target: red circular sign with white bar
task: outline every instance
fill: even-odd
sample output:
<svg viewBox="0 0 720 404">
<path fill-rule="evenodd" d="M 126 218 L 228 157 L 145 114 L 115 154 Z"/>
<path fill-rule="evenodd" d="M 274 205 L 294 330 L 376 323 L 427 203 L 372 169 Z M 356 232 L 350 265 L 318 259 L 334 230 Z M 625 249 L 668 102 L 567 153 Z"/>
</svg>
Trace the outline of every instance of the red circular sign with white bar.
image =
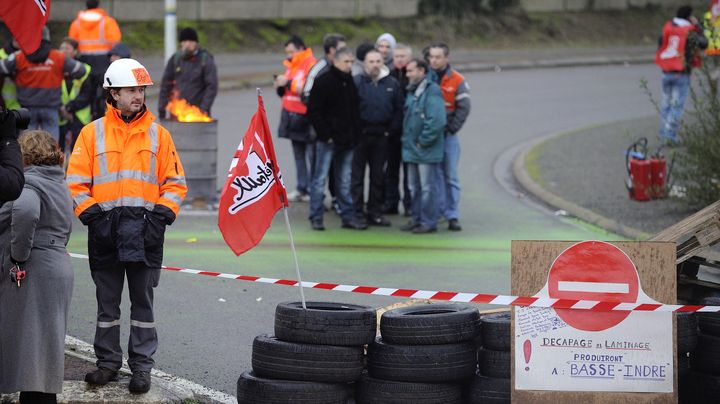
<svg viewBox="0 0 720 404">
<path fill-rule="evenodd" d="M 550 298 L 628 303 L 637 303 L 639 280 L 635 265 L 625 253 L 617 247 L 609 243 L 597 241 L 586 241 L 574 245 L 562 252 L 553 263 L 548 274 L 548 293 Z M 631 311 L 621 311 L 597 313 L 582 310 L 556 309 L 558 316 L 574 328 L 586 331 L 602 331 L 617 325 L 630 315 Z"/>
</svg>

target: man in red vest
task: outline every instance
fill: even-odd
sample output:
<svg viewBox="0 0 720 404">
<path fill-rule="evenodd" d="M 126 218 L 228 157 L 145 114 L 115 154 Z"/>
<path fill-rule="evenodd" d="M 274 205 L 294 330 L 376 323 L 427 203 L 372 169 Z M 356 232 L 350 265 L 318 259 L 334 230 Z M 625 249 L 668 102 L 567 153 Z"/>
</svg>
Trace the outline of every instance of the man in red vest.
<svg viewBox="0 0 720 404">
<path fill-rule="evenodd" d="M 316 61 L 311 48 L 306 48 L 304 41 L 296 35 L 292 35 L 285 43 L 285 51 L 287 58 L 283 63 L 286 69 L 283 75 L 276 76 L 274 82 L 278 95 L 282 97 L 282 107 L 280 123 L 278 133 L 280 138 L 287 138 L 291 140 L 295 160 L 297 180 L 296 190 L 287 195 L 289 200 L 299 202 L 310 202 L 310 183 L 314 158 L 314 140 L 311 134 L 311 125 L 306 116 L 307 107 L 301 100 L 301 95 L 308 73 Z"/>
<path fill-rule="evenodd" d="M 702 50 L 708 47 L 708 41 L 697 21 L 692 15 L 692 6 L 682 6 L 677 10 L 676 17 L 664 25 L 659 47 L 656 54 L 655 63 L 663 70 L 663 77 L 662 82 L 663 94 L 660 111 L 661 120 L 659 134 L 664 141 L 670 143 L 678 143 L 677 133 L 690 85 L 690 75 L 693 67 L 699 67 L 701 63 L 700 55 Z"/>
<path fill-rule="evenodd" d="M 447 117 L 445 132 L 444 153 L 444 159 L 438 170 L 438 182 L 439 192 L 438 205 L 440 209 L 440 214 L 448 220 L 448 231 L 458 231 L 462 229 L 459 220 L 460 183 L 458 170 L 459 166 L 460 148 L 458 134 L 469 115 L 471 108 L 470 89 L 464 77 L 449 65 L 449 46 L 444 43 L 435 43 L 428 48 L 427 58 L 432 69 L 437 77 L 437 81 L 440 86 L 443 95 Z"/>
<path fill-rule="evenodd" d="M 21 51 L 12 54 L 6 59 L 0 61 L 0 75 L 14 76 L 17 88 L 17 97 L 21 106 L 29 109 L 31 116 L 29 129 L 42 129 L 48 131 L 55 139 L 59 141 L 59 109 L 61 105 L 61 85 L 66 75 L 73 79 L 80 79 L 86 74 L 86 65 L 67 56 L 58 50 L 52 49 L 49 30 L 43 26 L 42 40 L 39 49 L 28 55 Z"/>
</svg>

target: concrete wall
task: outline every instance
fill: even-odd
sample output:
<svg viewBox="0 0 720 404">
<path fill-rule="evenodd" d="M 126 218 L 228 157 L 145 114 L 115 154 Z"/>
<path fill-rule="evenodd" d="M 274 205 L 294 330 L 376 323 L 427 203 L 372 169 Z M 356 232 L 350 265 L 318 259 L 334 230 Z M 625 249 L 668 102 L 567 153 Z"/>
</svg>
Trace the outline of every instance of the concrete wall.
<svg viewBox="0 0 720 404">
<path fill-rule="evenodd" d="M 526 11 L 537 12 L 568 11 L 593 10 L 624 10 L 633 7 L 644 7 L 654 5 L 662 7 L 675 7 L 689 3 L 698 3 L 698 1 L 690 0 L 520 0 L 521 5 Z M 709 1 L 700 3 L 707 5 Z"/>
<path fill-rule="evenodd" d="M 404 17 L 416 15 L 419 0 L 189 0 L 177 0 L 177 18 L 195 20 L 232 20 L 294 18 L 341 18 L 367 16 Z M 710 1 L 692 0 L 520 0 L 520 4 L 526 11 L 541 12 L 595 10 L 622 10 L 632 7 L 644 7 L 650 5 L 657 5 L 663 7 L 676 7 L 682 4 L 691 3 L 707 5 Z M 101 6 L 111 13 L 117 20 L 126 21 L 161 20 L 164 15 L 164 0 L 101 0 Z M 85 0 L 53 0 L 50 18 L 56 21 L 70 21 L 75 18 L 78 11 L 84 8 Z"/>
<path fill-rule="evenodd" d="M 177 16 L 182 19 L 219 20 L 266 19 L 289 18 L 330 18 L 371 16 L 394 17 L 403 17 L 416 15 L 419 0 L 240 0 L 177 0 Z M 125 21 L 160 20 L 164 17 L 164 0 L 101 0 L 100 4 L 118 20 Z M 77 12 L 85 7 L 85 0 L 53 0 L 51 7 L 51 19 L 57 21 L 70 21 L 75 18 Z"/>
</svg>

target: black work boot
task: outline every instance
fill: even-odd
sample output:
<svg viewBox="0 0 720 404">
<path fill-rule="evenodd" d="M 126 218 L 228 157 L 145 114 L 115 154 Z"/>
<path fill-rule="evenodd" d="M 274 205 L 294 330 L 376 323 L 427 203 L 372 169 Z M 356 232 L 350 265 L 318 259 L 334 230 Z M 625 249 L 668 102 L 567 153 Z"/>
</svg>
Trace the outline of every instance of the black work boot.
<svg viewBox="0 0 720 404">
<path fill-rule="evenodd" d="M 150 372 L 141 371 L 133 372 L 128 388 L 130 392 L 135 393 L 145 393 L 150 390 L 151 382 Z"/>
<path fill-rule="evenodd" d="M 111 381 L 118 381 L 117 375 L 118 375 L 117 371 L 110 370 L 105 368 L 100 367 L 93 371 L 86 374 L 84 380 L 88 383 L 98 385 L 105 385 Z"/>
</svg>

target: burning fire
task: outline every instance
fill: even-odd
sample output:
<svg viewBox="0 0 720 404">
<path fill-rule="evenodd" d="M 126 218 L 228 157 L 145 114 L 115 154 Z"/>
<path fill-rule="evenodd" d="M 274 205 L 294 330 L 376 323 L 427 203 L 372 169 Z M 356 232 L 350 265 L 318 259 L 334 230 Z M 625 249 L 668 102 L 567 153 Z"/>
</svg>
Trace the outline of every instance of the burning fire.
<svg viewBox="0 0 720 404">
<path fill-rule="evenodd" d="M 169 112 L 180 122 L 211 122 L 215 120 L 209 116 L 196 106 L 190 104 L 184 99 L 174 97 L 167 103 L 166 110 Z"/>
</svg>

